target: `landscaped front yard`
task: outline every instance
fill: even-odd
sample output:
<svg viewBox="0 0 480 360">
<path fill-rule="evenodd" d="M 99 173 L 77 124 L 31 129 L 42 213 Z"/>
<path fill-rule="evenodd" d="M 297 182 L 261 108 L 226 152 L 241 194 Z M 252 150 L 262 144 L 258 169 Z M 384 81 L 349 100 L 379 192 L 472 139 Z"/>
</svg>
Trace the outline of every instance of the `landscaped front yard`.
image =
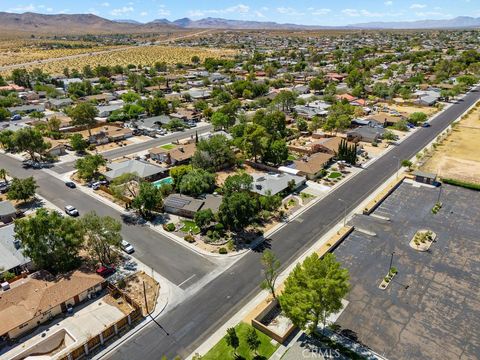
<svg viewBox="0 0 480 360">
<path fill-rule="evenodd" d="M 200 228 L 196 225 L 194 221 L 188 220 L 182 220 L 183 227 L 180 229 L 182 232 L 196 235 L 200 233 Z"/>
<path fill-rule="evenodd" d="M 239 346 L 236 351 L 237 355 L 240 355 L 242 359 L 250 360 L 255 358 L 255 353 L 249 349 L 246 338 L 249 330 L 252 329 L 252 326 L 242 322 L 235 327 L 237 335 L 239 339 Z M 227 345 L 225 337 L 216 344 L 209 352 L 202 357 L 203 360 L 220 360 L 235 359 L 234 349 Z M 260 344 L 257 353 L 261 358 L 267 359 L 271 357 L 271 356 L 279 346 L 278 344 L 274 345 L 271 338 L 261 332 L 256 330 Z"/>
</svg>

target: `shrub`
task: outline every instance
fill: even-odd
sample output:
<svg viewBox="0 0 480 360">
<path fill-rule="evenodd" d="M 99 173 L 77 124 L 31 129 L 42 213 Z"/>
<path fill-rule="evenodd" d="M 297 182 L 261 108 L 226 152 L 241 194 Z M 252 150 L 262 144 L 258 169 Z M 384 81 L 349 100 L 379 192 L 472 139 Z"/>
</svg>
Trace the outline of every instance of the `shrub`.
<svg viewBox="0 0 480 360">
<path fill-rule="evenodd" d="M 6 280 L 7 282 L 13 279 L 14 277 L 15 279 L 15 274 L 11 272 L 7 271 L 5 272 L 4 272 L 2 276 L 5 282 Z"/>
<path fill-rule="evenodd" d="M 218 251 L 219 253 L 220 254 L 227 254 L 228 252 L 228 251 L 225 247 L 221 247 L 221 249 L 220 247 Z"/>
<path fill-rule="evenodd" d="M 175 228 L 175 224 L 171 223 L 167 223 L 169 224 L 163 225 L 164 230 L 169 231 L 167 232 L 171 232 L 174 231 L 176 227 Z"/>
<path fill-rule="evenodd" d="M 187 235 L 184 237 L 185 238 L 183 239 L 189 243 L 194 243 L 195 241 L 194 237 L 191 235 Z"/>
<path fill-rule="evenodd" d="M 446 183 L 451 185 L 463 187 L 468 189 L 480 191 L 480 184 L 472 183 L 467 182 L 459 180 L 446 178 L 441 178 L 442 182 Z"/>
<path fill-rule="evenodd" d="M 118 288 L 123 289 L 126 287 L 126 283 L 124 279 L 120 279 L 122 280 L 119 280 L 117 284 Z"/>
</svg>

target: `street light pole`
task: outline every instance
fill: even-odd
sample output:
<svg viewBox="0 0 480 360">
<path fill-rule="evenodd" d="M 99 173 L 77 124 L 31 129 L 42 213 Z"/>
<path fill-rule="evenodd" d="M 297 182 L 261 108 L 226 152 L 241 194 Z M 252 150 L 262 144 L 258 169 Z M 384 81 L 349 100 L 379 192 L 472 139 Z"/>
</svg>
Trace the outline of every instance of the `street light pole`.
<svg viewBox="0 0 480 360">
<path fill-rule="evenodd" d="M 391 270 L 393 263 L 393 258 L 395 253 L 394 250 L 391 254 L 390 264 L 389 268 L 389 272 Z"/>
</svg>

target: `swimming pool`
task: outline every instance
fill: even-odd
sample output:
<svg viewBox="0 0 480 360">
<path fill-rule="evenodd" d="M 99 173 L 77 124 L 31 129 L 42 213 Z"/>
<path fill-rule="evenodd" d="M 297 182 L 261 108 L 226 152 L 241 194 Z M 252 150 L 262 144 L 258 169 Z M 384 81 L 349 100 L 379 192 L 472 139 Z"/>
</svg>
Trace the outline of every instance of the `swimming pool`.
<svg viewBox="0 0 480 360">
<path fill-rule="evenodd" d="M 173 179 L 172 177 L 168 177 L 156 181 L 152 183 L 152 184 L 158 188 L 159 188 L 166 184 L 173 184 Z"/>
</svg>

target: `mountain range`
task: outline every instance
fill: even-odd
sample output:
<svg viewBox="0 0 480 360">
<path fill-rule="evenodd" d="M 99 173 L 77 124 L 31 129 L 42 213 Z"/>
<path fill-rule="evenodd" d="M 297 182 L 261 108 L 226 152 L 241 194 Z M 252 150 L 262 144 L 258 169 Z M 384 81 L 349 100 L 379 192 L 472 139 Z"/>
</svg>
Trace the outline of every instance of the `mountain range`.
<svg viewBox="0 0 480 360">
<path fill-rule="evenodd" d="M 12 32 L 34 34 L 63 34 L 124 33 L 159 32 L 186 29 L 248 29 L 271 30 L 310 30 L 333 29 L 436 29 L 459 28 L 475 28 L 480 27 L 480 18 L 464 16 L 446 20 L 427 20 L 396 22 L 374 22 L 355 24 L 344 26 L 316 26 L 292 24 L 281 24 L 274 22 L 267 22 L 236 20 L 209 17 L 203 19 L 195 20 L 184 18 L 173 21 L 166 19 L 158 19 L 144 24 L 134 20 L 110 20 L 91 14 L 58 14 L 50 15 L 27 12 L 23 14 L 0 12 L 0 32 L 8 33 Z"/>
</svg>

